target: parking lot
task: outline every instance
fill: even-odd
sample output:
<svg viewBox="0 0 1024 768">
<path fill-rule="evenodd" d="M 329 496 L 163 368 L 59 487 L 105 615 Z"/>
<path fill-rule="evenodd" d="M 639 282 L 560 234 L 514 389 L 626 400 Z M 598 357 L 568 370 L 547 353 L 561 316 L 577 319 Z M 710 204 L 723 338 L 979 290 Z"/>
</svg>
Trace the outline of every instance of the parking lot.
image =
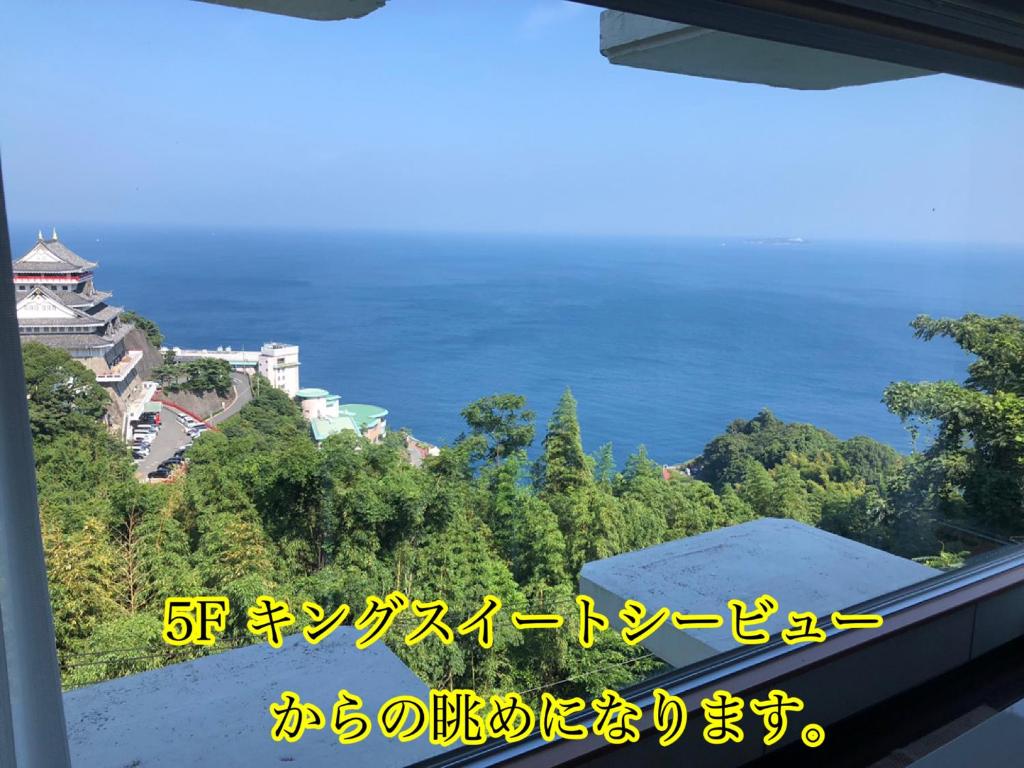
<svg viewBox="0 0 1024 768">
<path fill-rule="evenodd" d="M 190 440 L 185 429 L 178 420 L 174 411 L 165 407 L 160 410 L 161 424 L 156 437 L 150 446 L 150 452 L 138 465 L 138 474 L 143 478 L 156 469 L 160 463 L 169 458 L 180 448 L 188 444 Z"/>
</svg>

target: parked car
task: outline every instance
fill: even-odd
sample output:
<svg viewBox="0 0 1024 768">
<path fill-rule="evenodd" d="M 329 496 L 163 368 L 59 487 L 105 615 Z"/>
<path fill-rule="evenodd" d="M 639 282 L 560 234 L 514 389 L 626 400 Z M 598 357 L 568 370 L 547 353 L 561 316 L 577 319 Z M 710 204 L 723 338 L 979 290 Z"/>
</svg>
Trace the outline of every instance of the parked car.
<svg viewBox="0 0 1024 768">
<path fill-rule="evenodd" d="M 158 468 L 152 471 L 148 475 L 148 479 L 164 479 L 169 477 L 170 471 L 166 468 Z"/>
</svg>

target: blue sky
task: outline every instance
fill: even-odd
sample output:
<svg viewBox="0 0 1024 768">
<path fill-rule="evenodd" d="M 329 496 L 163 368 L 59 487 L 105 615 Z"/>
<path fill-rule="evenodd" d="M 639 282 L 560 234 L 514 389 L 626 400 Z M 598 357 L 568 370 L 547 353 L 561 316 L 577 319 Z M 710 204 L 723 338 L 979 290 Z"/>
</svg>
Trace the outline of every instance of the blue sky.
<svg viewBox="0 0 1024 768">
<path fill-rule="evenodd" d="M 391 0 L 385 8 L 361 20 L 333 23 L 295 20 L 182 0 L 6 0 L 0 10 L 0 140 L 11 220 L 34 227 L 71 222 L 139 224 L 606 234 L 773 236 L 1024 243 L 1024 91 L 943 76 L 827 92 L 803 93 L 611 66 L 598 52 L 598 10 L 569 3 L 534 0 Z"/>
</svg>

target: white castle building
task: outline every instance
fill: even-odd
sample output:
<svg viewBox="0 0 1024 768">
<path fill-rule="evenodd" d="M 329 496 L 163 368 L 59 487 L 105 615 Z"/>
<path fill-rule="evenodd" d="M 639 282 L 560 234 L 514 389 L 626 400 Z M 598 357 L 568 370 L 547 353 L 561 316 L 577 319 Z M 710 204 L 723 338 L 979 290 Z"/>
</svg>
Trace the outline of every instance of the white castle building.
<svg viewBox="0 0 1024 768">
<path fill-rule="evenodd" d="M 135 326 L 120 320 L 122 308 L 106 304 L 112 293 L 96 290 L 93 283 L 93 271 L 98 265 L 79 256 L 60 241 L 55 228 L 49 240 L 40 232 L 34 246 L 13 264 L 17 318 L 22 342 L 37 342 L 63 349 L 95 372 L 97 381 L 120 395 L 128 389 L 136 375 L 136 367 L 143 356 L 143 352 L 127 350 L 124 340 Z"/>
</svg>

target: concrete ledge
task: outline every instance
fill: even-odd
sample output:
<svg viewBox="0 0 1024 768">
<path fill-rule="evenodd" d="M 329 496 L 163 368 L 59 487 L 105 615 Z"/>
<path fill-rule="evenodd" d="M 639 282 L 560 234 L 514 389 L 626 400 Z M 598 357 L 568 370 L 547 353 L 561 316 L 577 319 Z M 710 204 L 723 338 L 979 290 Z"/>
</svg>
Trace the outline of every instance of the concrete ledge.
<svg viewBox="0 0 1024 768">
<path fill-rule="evenodd" d="M 203 2 L 259 11 L 281 15 L 324 21 L 360 18 L 384 6 L 386 0 L 198 0 Z"/>
<path fill-rule="evenodd" d="M 896 80 L 933 74 L 927 71 L 870 59 L 733 34 L 615 11 L 603 11 L 600 21 L 600 50 L 611 63 L 672 73 L 804 90 L 819 90 Z"/>
<path fill-rule="evenodd" d="M 585 564 L 580 573 L 580 592 L 593 598 L 597 607 L 621 629 L 618 613 L 626 599 L 636 599 L 653 611 L 663 606 L 685 613 L 711 613 L 726 616 L 725 627 L 682 631 L 667 624 L 645 641 L 643 646 L 665 661 L 680 667 L 739 647 L 729 628 L 727 601 L 733 598 L 743 600 L 750 606 L 759 595 L 770 594 L 779 602 L 779 611 L 762 626 L 774 636 L 789 626 L 788 611 L 812 611 L 820 617 L 938 575 L 937 570 L 797 522 L 784 519 L 766 518 Z"/>
<path fill-rule="evenodd" d="M 282 648 L 276 651 L 263 643 L 71 691 L 63 696 L 73 767 L 80 768 L 219 766 L 261 767 L 350 765 L 405 766 L 439 752 L 425 737 L 405 744 L 385 739 L 378 731 L 376 712 L 388 698 L 404 693 L 426 699 L 427 687 L 381 643 L 361 651 L 353 646 L 359 631 L 343 626 L 317 646 L 310 646 L 300 634 L 287 638 Z M 274 742 L 269 734 L 273 721 L 267 708 L 287 689 L 320 708 L 329 722 L 323 730 L 307 731 L 298 742 Z M 331 708 L 341 688 L 361 697 L 373 725 L 370 735 L 359 744 L 342 746 L 330 728 Z"/>
</svg>

